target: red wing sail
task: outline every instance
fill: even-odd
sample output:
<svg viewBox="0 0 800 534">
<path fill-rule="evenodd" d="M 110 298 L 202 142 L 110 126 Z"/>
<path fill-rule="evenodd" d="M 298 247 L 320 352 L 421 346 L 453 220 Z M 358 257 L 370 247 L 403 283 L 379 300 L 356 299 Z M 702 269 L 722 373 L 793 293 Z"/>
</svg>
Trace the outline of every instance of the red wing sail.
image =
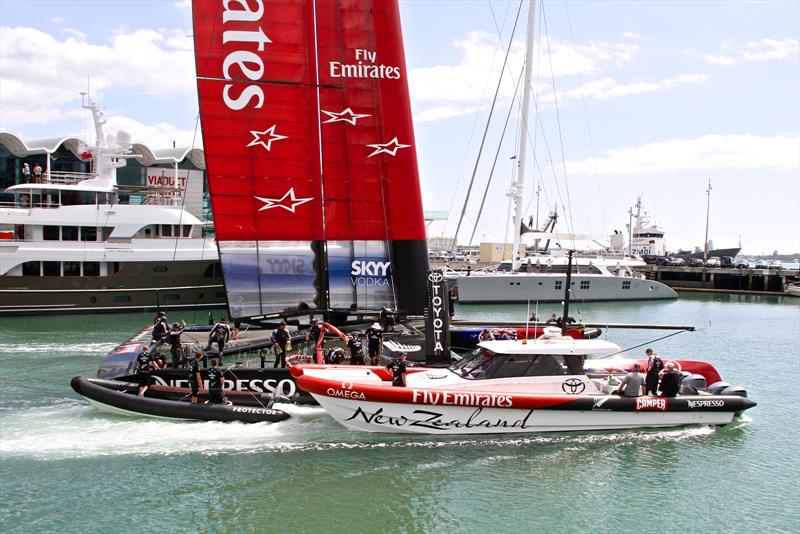
<svg viewBox="0 0 800 534">
<path fill-rule="evenodd" d="M 426 262 L 425 233 L 398 8 L 395 0 L 216 0 L 194 1 L 194 32 L 201 117 L 213 213 L 232 315 L 238 317 L 308 310 L 312 308 L 373 309 L 384 306 L 421 314 Z"/>
</svg>

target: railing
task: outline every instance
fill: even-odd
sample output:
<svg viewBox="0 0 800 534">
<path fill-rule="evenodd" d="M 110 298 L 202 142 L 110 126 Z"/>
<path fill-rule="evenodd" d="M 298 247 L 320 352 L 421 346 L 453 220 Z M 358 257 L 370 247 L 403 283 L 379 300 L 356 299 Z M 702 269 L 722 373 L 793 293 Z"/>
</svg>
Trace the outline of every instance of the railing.
<svg viewBox="0 0 800 534">
<path fill-rule="evenodd" d="M 50 171 L 49 173 L 45 173 L 43 183 L 47 183 L 69 185 L 73 185 L 83 180 L 95 178 L 95 175 L 91 173 L 85 173 L 66 171 Z"/>
</svg>

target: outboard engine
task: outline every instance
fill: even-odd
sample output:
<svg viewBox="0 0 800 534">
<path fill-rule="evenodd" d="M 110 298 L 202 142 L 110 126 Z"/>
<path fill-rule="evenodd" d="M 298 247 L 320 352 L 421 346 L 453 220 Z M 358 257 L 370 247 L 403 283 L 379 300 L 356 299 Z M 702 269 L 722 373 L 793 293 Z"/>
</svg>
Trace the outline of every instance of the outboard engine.
<svg viewBox="0 0 800 534">
<path fill-rule="evenodd" d="M 698 394 L 698 391 L 706 391 L 707 386 L 705 377 L 699 374 L 686 374 L 680 384 L 679 394 L 684 395 L 694 395 Z"/>
<path fill-rule="evenodd" d="M 723 381 L 717 381 L 709 386 L 708 389 L 709 392 L 715 395 L 719 395 L 723 393 L 721 392 L 732 385 L 727 382 Z"/>
<path fill-rule="evenodd" d="M 723 395 L 734 395 L 742 397 L 747 398 L 747 393 L 745 389 L 741 386 L 729 386 L 723 390 L 720 394 Z"/>
</svg>

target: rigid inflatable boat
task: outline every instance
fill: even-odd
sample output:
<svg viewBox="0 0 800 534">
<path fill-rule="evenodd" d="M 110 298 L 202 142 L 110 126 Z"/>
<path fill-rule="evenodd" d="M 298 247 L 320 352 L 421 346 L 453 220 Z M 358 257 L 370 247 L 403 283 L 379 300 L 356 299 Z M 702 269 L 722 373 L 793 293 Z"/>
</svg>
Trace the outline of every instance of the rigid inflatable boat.
<svg viewBox="0 0 800 534">
<path fill-rule="evenodd" d="M 160 418 L 210 421 L 237 421 L 249 423 L 282 421 L 291 417 L 288 413 L 271 407 L 270 399 L 257 399 L 251 394 L 228 395 L 230 404 L 204 404 L 205 396 L 200 395 L 198 404 L 191 404 L 188 400 L 190 389 L 158 386 L 150 386 L 143 397 L 138 395 L 138 384 L 118 381 L 76 377 L 71 380 L 72 389 L 103 411 L 130 416 L 143 416 Z"/>
</svg>

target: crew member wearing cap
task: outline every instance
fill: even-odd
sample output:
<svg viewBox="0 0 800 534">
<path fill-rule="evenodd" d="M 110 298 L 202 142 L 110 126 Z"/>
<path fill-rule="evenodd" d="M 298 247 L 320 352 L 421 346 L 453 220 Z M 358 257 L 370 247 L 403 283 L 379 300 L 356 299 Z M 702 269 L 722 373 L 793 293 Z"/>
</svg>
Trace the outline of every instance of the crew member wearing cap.
<svg viewBox="0 0 800 534">
<path fill-rule="evenodd" d="M 203 383 L 199 365 L 199 361 L 203 356 L 202 352 L 195 352 L 194 358 L 190 361 L 189 370 L 189 382 L 191 389 L 191 394 L 190 399 L 192 404 L 197 404 L 197 397 Z"/>
<path fill-rule="evenodd" d="M 370 360 L 370 365 L 374 366 L 379 364 L 380 353 L 383 347 L 383 335 L 381 326 L 378 322 L 374 322 L 365 332 L 365 336 L 368 341 L 368 353 Z"/>
<path fill-rule="evenodd" d="M 673 362 L 669 361 L 666 365 L 666 368 L 661 378 L 659 390 L 662 397 L 673 397 L 677 396 L 680 386 L 680 382 L 682 378 L 681 372 L 677 371 Z"/>
<path fill-rule="evenodd" d="M 386 365 L 386 369 L 391 370 L 393 374 L 393 386 L 402 387 L 406 386 L 406 376 L 407 372 L 406 357 L 407 357 L 406 353 L 401 353 L 398 358 Z"/>
</svg>

